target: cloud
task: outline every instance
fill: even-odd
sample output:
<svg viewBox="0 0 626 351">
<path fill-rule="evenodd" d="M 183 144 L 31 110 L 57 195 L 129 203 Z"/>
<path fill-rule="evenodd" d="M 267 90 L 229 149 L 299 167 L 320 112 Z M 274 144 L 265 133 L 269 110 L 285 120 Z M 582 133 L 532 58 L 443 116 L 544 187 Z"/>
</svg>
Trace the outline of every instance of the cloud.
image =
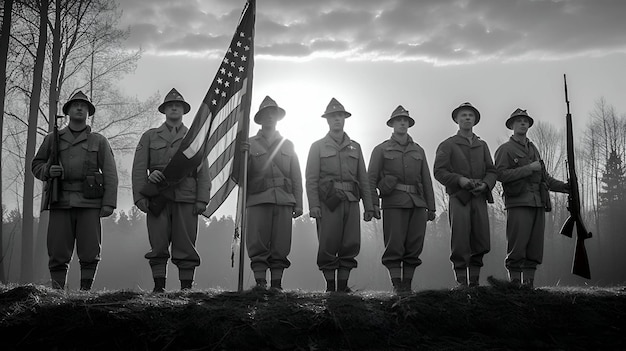
<svg viewBox="0 0 626 351">
<path fill-rule="evenodd" d="M 606 55 L 617 52 L 626 52 L 626 22 L 622 17 L 626 10 L 626 1 L 619 0 L 343 0 L 257 0 L 256 53 L 265 57 L 303 59 L 321 56 L 344 57 L 357 60 L 418 60 L 442 64 L 491 60 L 554 59 L 587 55 Z M 136 0 L 126 0 L 120 4 L 124 11 L 124 24 L 131 27 L 131 35 L 128 45 L 134 47 L 141 46 L 146 51 L 158 54 L 187 53 L 221 53 L 228 44 L 243 8 L 244 1 L 218 0 L 208 2 L 192 0 L 174 2 L 159 0 L 148 2 Z"/>
</svg>

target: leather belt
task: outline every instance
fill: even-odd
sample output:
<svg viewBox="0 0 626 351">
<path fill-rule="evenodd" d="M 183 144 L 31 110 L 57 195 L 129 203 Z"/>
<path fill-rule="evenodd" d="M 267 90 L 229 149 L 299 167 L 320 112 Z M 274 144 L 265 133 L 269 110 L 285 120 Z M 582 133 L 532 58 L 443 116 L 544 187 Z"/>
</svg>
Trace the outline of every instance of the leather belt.
<svg viewBox="0 0 626 351">
<path fill-rule="evenodd" d="M 397 190 L 399 190 L 404 192 L 417 194 L 418 193 L 417 188 L 415 185 L 397 184 L 396 185 L 394 189 Z"/>
</svg>

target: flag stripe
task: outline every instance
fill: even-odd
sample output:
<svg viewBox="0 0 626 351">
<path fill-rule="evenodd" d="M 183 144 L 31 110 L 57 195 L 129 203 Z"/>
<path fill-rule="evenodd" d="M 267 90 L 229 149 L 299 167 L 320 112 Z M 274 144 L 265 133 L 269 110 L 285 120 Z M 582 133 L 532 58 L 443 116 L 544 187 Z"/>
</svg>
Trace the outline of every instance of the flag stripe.
<svg viewBox="0 0 626 351">
<path fill-rule="evenodd" d="M 226 147 L 219 155 L 215 155 L 217 156 L 215 160 L 209 164 L 209 174 L 214 175 L 221 171 L 223 167 L 227 164 L 229 158 L 233 158 L 235 150 L 235 145 L 234 141 L 229 144 Z"/>
<path fill-rule="evenodd" d="M 219 173 L 217 173 L 215 177 L 211 179 L 211 198 L 216 192 L 213 191 L 213 189 L 220 189 L 230 178 L 230 173 L 232 166 L 233 160 L 231 157 Z"/>
</svg>

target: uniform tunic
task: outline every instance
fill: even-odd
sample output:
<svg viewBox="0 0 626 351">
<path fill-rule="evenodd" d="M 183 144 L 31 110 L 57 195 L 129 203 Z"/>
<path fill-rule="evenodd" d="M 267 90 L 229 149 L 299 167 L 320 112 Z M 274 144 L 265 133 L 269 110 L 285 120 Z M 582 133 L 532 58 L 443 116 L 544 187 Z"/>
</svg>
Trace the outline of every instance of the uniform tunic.
<svg viewBox="0 0 626 351">
<path fill-rule="evenodd" d="M 309 151 L 305 174 L 307 195 L 310 208 L 321 207 L 322 217 L 316 219 L 319 244 L 317 263 L 320 270 L 351 269 L 357 266 L 356 257 L 360 250 L 360 217 L 359 202 L 362 198 L 365 211 L 373 211 L 373 207 L 368 178 L 360 145 L 351 139 L 344 133 L 343 141 L 339 144 L 328 134 L 323 138 L 313 143 Z M 332 211 L 324 201 L 331 188 L 335 188 L 335 193 L 342 200 L 337 207 Z"/>
<path fill-rule="evenodd" d="M 493 202 L 491 191 L 495 184 L 497 175 L 490 152 L 486 143 L 474 134 L 471 142 L 466 138 L 458 134 L 443 141 L 438 147 L 434 167 L 434 177 L 446 187 L 446 192 L 449 196 L 449 216 L 451 227 L 451 261 L 455 270 L 462 270 L 471 266 L 480 268 L 483 264 L 483 256 L 490 251 L 490 232 L 487 206 L 487 202 Z M 467 203 L 463 203 L 461 195 L 462 190 L 458 183 L 461 177 L 482 181 L 488 185 L 488 192 L 472 196 Z"/>
<path fill-rule="evenodd" d="M 171 243 L 171 260 L 179 269 L 180 280 L 188 280 L 193 279 L 195 269 L 200 263 L 200 257 L 195 247 L 197 235 L 198 218 L 194 211 L 196 202 L 208 203 L 210 196 L 210 180 L 206 163 L 203 162 L 197 171 L 192 172 L 173 188 L 173 199 L 169 199 L 164 209 L 156 216 L 149 212 L 147 214 L 147 225 L 151 251 L 144 256 L 149 260 L 154 278 L 165 278 L 167 261 L 170 257 L 169 247 Z M 163 170 L 178 149 L 184 136 L 188 129 L 182 124 L 177 131 L 172 132 L 164 122 L 160 127 L 148 130 L 142 136 L 136 150 L 133 163 L 132 178 L 133 197 L 135 204 L 146 197 L 139 192 L 148 182 L 148 175 L 155 170 Z"/>
<path fill-rule="evenodd" d="M 290 251 L 292 234 L 292 216 L 294 209 L 302 209 L 302 177 L 298 159 L 291 141 L 284 139 L 277 131 L 275 140 L 270 144 L 260 130 L 257 135 L 250 139 L 250 155 L 248 165 L 247 212 L 247 224 L 248 234 L 246 243 L 253 271 L 264 271 L 269 268 L 287 268 L 291 265 L 287 257 Z"/>
<path fill-rule="evenodd" d="M 105 137 L 92 131 L 88 125 L 87 128 L 75 137 L 68 127 L 59 130 L 59 161 L 63 168 L 61 184 L 63 190 L 59 201 L 49 206 L 50 214 L 47 236 L 47 241 L 49 260 L 49 268 L 54 280 L 64 281 L 72 256 L 75 242 L 81 268 L 81 279 L 94 279 L 97 265 L 101 258 L 101 234 L 100 209 L 104 206 L 116 207 L 118 180 L 115 161 L 110 145 Z M 47 134 L 32 163 L 32 170 L 35 177 L 44 181 L 50 180 L 48 158 L 49 160 L 53 138 L 52 134 Z M 103 176 L 104 193 L 102 198 L 88 199 L 83 195 L 82 186 L 86 173 L 100 171 Z"/>
<path fill-rule="evenodd" d="M 408 136 L 408 141 L 407 145 L 402 145 L 393 137 L 378 145 L 373 150 L 368 169 L 369 180 L 373 205 L 379 205 L 378 193 L 382 199 L 383 219 L 383 226 L 385 250 L 382 257 L 382 263 L 388 268 L 397 268 L 403 266 L 418 266 L 422 263 L 419 257 L 423 248 L 427 217 L 427 210 L 435 211 L 435 200 L 430 173 L 424 150 Z"/>
<path fill-rule="evenodd" d="M 549 190 L 567 192 L 567 184 L 551 177 L 545 170 L 539 171 L 533 171 L 527 166 L 532 162 L 541 160 L 539 152 L 532 142 L 522 143 L 511 137 L 509 141 L 500 146 L 495 153 L 498 180 L 503 183 L 505 206 L 507 213 L 507 225 L 506 229 L 507 245 L 507 256 L 505 260 L 505 266 L 510 271 L 535 270 L 538 264 L 542 262 L 544 242 L 545 214 L 546 208 L 549 204 L 549 198 L 546 191 L 542 197 L 541 187 L 545 185 Z"/>
</svg>

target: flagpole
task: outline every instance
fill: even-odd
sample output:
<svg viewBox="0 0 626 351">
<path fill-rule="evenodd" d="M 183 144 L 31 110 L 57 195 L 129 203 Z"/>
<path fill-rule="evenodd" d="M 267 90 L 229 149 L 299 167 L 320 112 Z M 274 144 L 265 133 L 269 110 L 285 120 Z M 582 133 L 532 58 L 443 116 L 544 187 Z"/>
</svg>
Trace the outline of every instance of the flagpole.
<svg viewBox="0 0 626 351">
<path fill-rule="evenodd" d="M 239 255 L 238 293 L 243 291 L 244 269 L 244 262 L 247 231 L 247 179 L 249 152 L 249 118 L 246 118 L 248 125 L 243 125 L 243 132 L 244 138 L 241 142 L 246 142 L 246 147 L 243 147 L 243 171 L 240 175 L 241 190 L 243 194 L 240 203 L 240 207 L 238 210 L 241 214 L 241 229 Z M 253 78 L 254 66 L 254 48 L 255 26 L 252 27 L 252 44 L 250 48 L 250 64 L 248 72 L 248 76 L 246 92 L 246 101 L 244 106 L 247 106 L 247 113 L 249 117 L 252 97 Z M 256 0 L 247 0 L 251 8 L 253 19 L 255 23 L 256 11 Z"/>
</svg>

